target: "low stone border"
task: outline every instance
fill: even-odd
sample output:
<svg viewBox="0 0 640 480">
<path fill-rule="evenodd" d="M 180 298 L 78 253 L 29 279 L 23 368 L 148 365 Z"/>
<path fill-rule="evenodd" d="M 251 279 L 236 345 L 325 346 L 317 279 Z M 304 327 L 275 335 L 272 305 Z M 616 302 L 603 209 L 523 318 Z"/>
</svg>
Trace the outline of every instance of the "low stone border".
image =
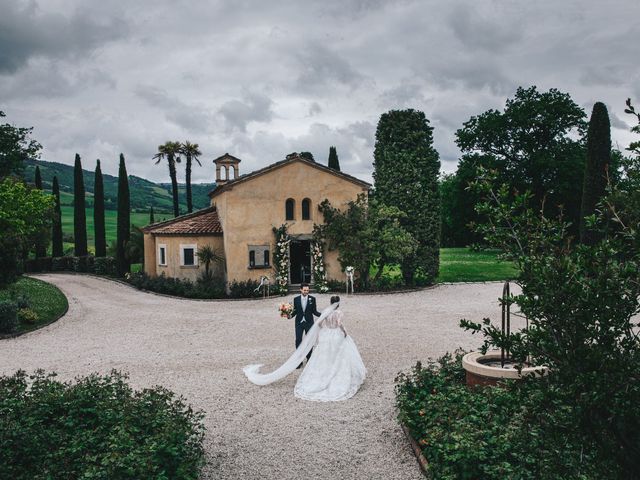
<svg viewBox="0 0 640 480">
<path fill-rule="evenodd" d="M 26 331 L 7 334 L 0 334 L 0 340 L 14 338 L 37 331 L 57 321 L 64 316 L 68 312 L 69 308 L 69 302 L 68 298 L 64 294 L 57 286 L 53 285 L 55 287 L 58 288 L 67 301 L 66 303 L 66 307 L 60 315 L 46 323 L 39 325 L 36 329 Z M 38 279 L 40 278 L 31 277 L 31 275 L 24 275 L 35 280 L 44 282 L 44 280 Z M 51 285 L 49 282 L 45 282 Z"/>
<path fill-rule="evenodd" d="M 424 456 L 421 449 L 415 440 L 412 436 L 409 430 L 405 425 L 401 424 L 401 427 L 405 434 L 409 442 L 416 457 L 421 470 L 425 476 L 427 478 L 431 480 L 432 476 L 430 471 L 428 462 Z"/>
</svg>

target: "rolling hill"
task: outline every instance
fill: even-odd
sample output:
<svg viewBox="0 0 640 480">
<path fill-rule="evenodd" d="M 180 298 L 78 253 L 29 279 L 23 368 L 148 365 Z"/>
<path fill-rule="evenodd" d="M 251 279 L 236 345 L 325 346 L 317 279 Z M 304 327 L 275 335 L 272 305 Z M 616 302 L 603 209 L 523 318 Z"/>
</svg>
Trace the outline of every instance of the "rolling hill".
<svg viewBox="0 0 640 480">
<path fill-rule="evenodd" d="M 130 175 L 129 181 L 131 208 L 132 212 L 147 213 L 152 205 L 155 211 L 160 213 L 164 212 L 169 213 L 173 211 L 170 183 L 155 183 L 139 177 Z M 34 180 L 36 165 L 39 166 L 44 190 L 51 190 L 53 177 L 57 175 L 60 188 L 62 205 L 73 205 L 73 186 L 74 180 L 73 171 L 74 167 L 66 164 L 36 160 L 27 160 L 25 164 L 23 175 L 24 179 L 31 184 Z M 117 177 L 103 173 L 103 178 L 105 197 L 105 209 L 110 210 L 117 210 Z M 194 209 L 206 208 L 209 204 L 208 194 L 214 187 L 215 183 L 207 183 L 203 184 L 192 184 Z M 93 207 L 94 172 L 83 169 L 87 207 Z M 179 184 L 180 213 L 186 213 L 186 203 L 185 184 Z"/>
</svg>

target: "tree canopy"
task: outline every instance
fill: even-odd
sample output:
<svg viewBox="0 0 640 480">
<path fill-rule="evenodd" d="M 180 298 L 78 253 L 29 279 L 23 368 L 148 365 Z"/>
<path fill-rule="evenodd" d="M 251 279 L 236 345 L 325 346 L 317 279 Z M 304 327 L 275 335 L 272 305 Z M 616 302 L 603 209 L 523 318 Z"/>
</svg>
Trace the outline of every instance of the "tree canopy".
<svg viewBox="0 0 640 480">
<path fill-rule="evenodd" d="M 514 97 L 507 100 L 504 111 L 492 109 L 471 118 L 456 133 L 456 143 L 464 154 L 479 154 L 491 159 L 492 167 L 499 171 L 499 182 L 510 185 L 514 192 L 531 191 L 538 207 L 544 206 L 548 213 L 554 215 L 563 209 L 568 219 L 573 223 L 574 234 L 579 224 L 585 149 L 583 138 L 586 130 L 585 113 L 567 94 L 554 89 L 541 93 L 533 86 L 529 88 L 518 88 Z"/>
<path fill-rule="evenodd" d="M 24 161 L 29 158 L 37 158 L 41 149 L 41 145 L 36 141 L 30 138 L 33 128 L 16 127 L 8 123 L 4 123 L 0 125 L 0 179 L 10 175 L 17 175 L 21 173 Z M 7 117 L 4 112 L 0 110 L 0 118 Z"/>
</svg>

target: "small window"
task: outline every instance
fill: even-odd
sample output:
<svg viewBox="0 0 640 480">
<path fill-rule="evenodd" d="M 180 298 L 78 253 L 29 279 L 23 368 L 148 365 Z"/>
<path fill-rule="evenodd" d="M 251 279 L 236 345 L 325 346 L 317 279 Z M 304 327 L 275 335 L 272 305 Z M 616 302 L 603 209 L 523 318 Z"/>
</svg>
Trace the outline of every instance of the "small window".
<svg viewBox="0 0 640 480">
<path fill-rule="evenodd" d="M 306 198 L 302 201 L 302 220 L 310 220 L 310 203 L 311 203 L 310 199 Z"/>
<path fill-rule="evenodd" d="M 249 268 L 268 268 L 270 265 L 270 254 L 269 245 L 249 245 Z"/>
<path fill-rule="evenodd" d="M 196 253 L 197 249 L 197 245 L 181 245 L 181 266 L 197 266 L 197 255 Z"/>
<path fill-rule="evenodd" d="M 163 266 L 167 266 L 166 257 L 166 245 L 159 245 L 158 252 L 158 260 L 159 265 Z"/>
<path fill-rule="evenodd" d="M 286 200 L 286 209 L 285 207 L 286 213 L 286 220 L 294 220 L 295 201 L 290 198 Z"/>
</svg>

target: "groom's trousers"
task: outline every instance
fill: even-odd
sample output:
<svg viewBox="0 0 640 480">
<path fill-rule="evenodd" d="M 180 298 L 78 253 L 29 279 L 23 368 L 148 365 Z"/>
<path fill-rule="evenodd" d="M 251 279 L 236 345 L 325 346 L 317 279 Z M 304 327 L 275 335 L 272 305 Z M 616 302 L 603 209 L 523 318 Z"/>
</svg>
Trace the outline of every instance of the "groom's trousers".
<svg viewBox="0 0 640 480">
<path fill-rule="evenodd" d="M 295 336 L 296 334 L 295 342 L 296 350 L 301 343 L 303 338 L 303 334 L 309 331 L 313 325 L 313 322 L 306 321 L 302 322 L 296 323 L 295 328 Z M 312 353 L 311 349 L 307 355 L 307 359 L 308 361 Z"/>
</svg>

